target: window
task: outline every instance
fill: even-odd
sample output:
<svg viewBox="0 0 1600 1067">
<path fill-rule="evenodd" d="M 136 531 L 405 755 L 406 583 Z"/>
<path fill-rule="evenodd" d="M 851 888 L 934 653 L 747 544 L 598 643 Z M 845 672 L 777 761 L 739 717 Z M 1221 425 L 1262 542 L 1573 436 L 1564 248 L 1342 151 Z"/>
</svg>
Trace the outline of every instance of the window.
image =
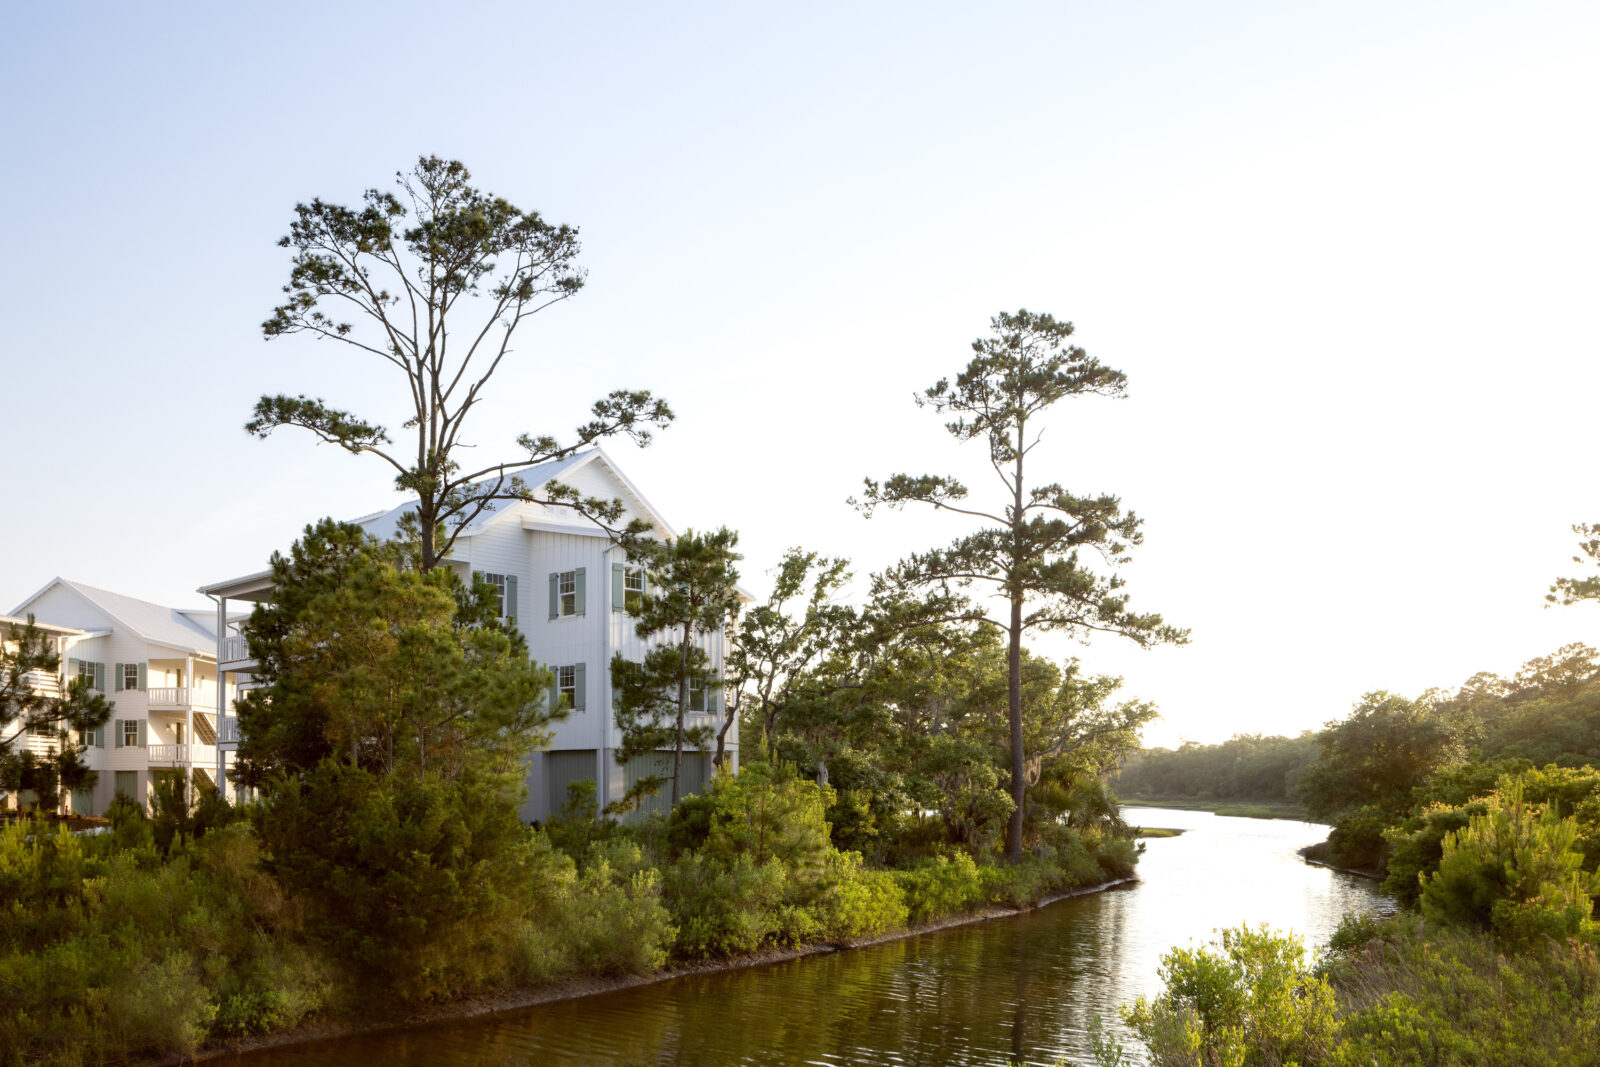
<svg viewBox="0 0 1600 1067">
<path fill-rule="evenodd" d="M 127 690 L 135 690 L 140 689 L 138 663 L 128 663 L 122 665 L 123 678 L 121 688 Z"/>
<path fill-rule="evenodd" d="M 702 679 L 691 678 L 688 687 L 688 707 L 690 711 L 702 712 L 707 710 L 705 683 Z"/>
<path fill-rule="evenodd" d="M 139 743 L 139 720 L 126 719 L 120 721 L 122 736 L 122 747 L 137 747 Z"/>
<path fill-rule="evenodd" d="M 581 663 L 572 665 L 558 666 L 554 668 L 555 682 L 550 691 L 551 708 L 564 707 L 577 711 L 585 710 L 585 665 Z"/>
<path fill-rule="evenodd" d="M 553 620 L 562 617 L 585 615 L 585 568 L 580 567 L 573 570 L 549 573 L 549 618 Z"/>
<path fill-rule="evenodd" d="M 506 616 L 506 576 L 502 574 L 484 572 L 482 576 L 483 580 L 495 588 L 496 606 L 496 616 L 502 618 Z"/>
<path fill-rule="evenodd" d="M 624 609 L 631 613 L 637 612 L 642 604 L 644 593 L 644 572 L 642 567 L 630 567 L 623 568 L 624 602 Z"/>
<path fill-rule="evenodd" d="M 94 663 L 93 662 L 77 660 L 77 674 L 78 678 L 82 679 L 87 687 L 93 687 L 95 679 Z"/>
</svg>

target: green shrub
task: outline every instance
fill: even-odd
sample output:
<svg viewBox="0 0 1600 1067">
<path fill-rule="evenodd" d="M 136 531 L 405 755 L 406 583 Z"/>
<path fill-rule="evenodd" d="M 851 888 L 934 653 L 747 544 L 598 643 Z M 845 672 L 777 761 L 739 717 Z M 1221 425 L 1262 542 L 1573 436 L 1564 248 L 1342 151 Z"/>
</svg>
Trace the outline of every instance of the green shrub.
<svg viewBox="0 0 1600 1067">
<path fill-rule="evenodd" d="M 310 932 L 347 970 L 352 992 L 357 996 L 378 992 L 409 1000 L 451 995 L 503 982 L 517 953 L 503 931 L 515 928 L 526 906 L 530 878 L 526 831 L 518 819 L 514 799 L 499 783 L 380 775 L 330 759 L 300 779 L 283 781 L 253 814 L 266 851 L 266 867 L 306 904 Z"/>
<path fill-rule="evenodd" d="M 823 889 L 811 910 L 816 916 L 823 936 L 830 940 L 843 941 L 878 935 L 905 926 L 908 916 L 906 898 L 893 872 L 864 869 L 860 853 L 833 851 L 828 858 L 823 878 Z"/>
<path fill-rule="evenodd" d="M 908 870 L 896 871 L 892 873 L 902 890 L 910 921 L 921 923 L 974 910 L 986 901 L 983 873 L 969 854 L 964 851 L 957 851 L 950 854 L 933 857 Z"/>
<path fill-rule="evenodd" d="M 1541 936 L 1562 938 L 1575 937 L 1593 944 L 1600 940 L 1600 926 L 1592 917 L 1594 896 L 1600 895 L 1600 876 L 1580 870 L 1583 858 L 1575 847 L 1579 835 L 1575 818 L 1560 818 L 1551 807 L 1540 811 L 1524 801 L 1519 779 L 1489 800 L 1487 812 L 1471 817 L 1466 827 L 1447 834 L 1439 866 L 1423 887 L 1420 902 L 1424 915 L 1441 922 L 1475 925 L 1519 941 Z"/>
<path fill-rule="evenodd" d="M 1334 991 L 1327 981 L 1309 970 L 1300 938 L 1242 927 L 1222 931 L 1213 948 L 1175 949 L 1162 957 L 1160 975 L 1166 989 L 1153 1001 L 1141 998 L 1122 1011 L 1124 1019 L 1149 1047 L 1157 1064 L 1224 1064 L 1242 1067 L 1317 1062 L 1330 1046 L 1336 1034 Z"/>
</svg>

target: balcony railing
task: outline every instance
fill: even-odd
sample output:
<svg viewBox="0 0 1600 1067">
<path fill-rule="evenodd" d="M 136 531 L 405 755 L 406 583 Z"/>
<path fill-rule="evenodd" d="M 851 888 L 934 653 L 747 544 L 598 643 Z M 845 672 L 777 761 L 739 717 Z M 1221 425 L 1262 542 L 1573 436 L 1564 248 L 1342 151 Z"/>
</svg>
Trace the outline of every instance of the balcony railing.
<svg viewBox="0 0 1600 1067">
<path fill-rule="evenodd" d="M 147 756 L 149 764 L 188 764 L 191 760 L 204 763 L 215 763 L 215 751 L 214 746 L 182 744 L 152 744 L 147 746 Z"/>
<path fill-rule="evenodd" d="M 251 659 L 246 639 L 239 635 L 228 635 L 221 638 L 220 651 L 221 662 L 232 662 L 247 661 Z"/>
<path fill-rule="evenodd" d="M 147 691 L 148 704 L 151 708 L 166 707 L 188 708 L 193 704 L 206 707 L 203 693 L 189 687 L 150 687 Z"/>
<path fill-rule="evenodd" d="M 20 679 L 24 688 L 47 696 L 59 696 L 61 692 L 61 682 L 57 675 L 42 670 L 36 670 L 23 673 Z"/>
<path fill-rule="evenodd" d="M 235 717 L 229 717 L 221 720 L 218 731 L 218 743 L 236 743 L 241 740 L 238 721 Z"/>
</svg>

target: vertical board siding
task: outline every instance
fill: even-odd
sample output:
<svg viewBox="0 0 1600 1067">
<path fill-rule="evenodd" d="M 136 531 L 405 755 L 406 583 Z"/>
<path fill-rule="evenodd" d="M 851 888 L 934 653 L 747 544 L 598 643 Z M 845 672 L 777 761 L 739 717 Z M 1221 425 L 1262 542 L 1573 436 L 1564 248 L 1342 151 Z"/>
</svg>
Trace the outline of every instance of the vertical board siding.
<svg viewBox="0 0 1600 1067">
<path fill-rule="evenodd" d="M 670 805 L 673 752 L 668 750 L 642 754 L 634 757 L 624 765 L 624 789 L 632 789 L 641 779 L 658 776 L 668 779 L 657 794 L 645 800 L 638 809 L 641 814 L 668 814 Z M 708 779 L 707 768 L 711 758 L 703 753 L 687 750 L 682 754 L 679 783 L 680 797 L 702 792 Z"/>
<path fill-rule="evenodd" d="M 558 816 L 566 804 L 569 785 L 585 780 L 594 783 L 596 772 L 596 752 L 592 750 L 564 750 L 545 752 L 548 818 Z"/>
</svg>

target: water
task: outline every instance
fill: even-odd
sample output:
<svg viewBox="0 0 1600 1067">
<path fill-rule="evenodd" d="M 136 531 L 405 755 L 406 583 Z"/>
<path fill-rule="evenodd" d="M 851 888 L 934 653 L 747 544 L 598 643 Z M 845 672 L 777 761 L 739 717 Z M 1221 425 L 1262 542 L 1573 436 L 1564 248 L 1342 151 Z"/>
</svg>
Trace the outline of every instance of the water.
<svg viewBox="0 0 1600 1067">
<path fill-rule="evenodd" d="M 433 1065 L 794 1064 L 837 1065 L 925 1064 L 980 1065 L 1090 1063 L 1088 1029 L 1097 1016 L 1132 1052 L 1136 1046 L 1119 1022 L 1116 1006 L 1159 991 L 1158 960 L 1170 947 L 1208 940 L 1216 928 L 1263 922 L 1302 935 L 1309 946 L 1324 942 L 1346 911 L 1387 912 L 1392 906 L 1367 879 L 1305 864 L 1295 850 L 1323 838 L 1325 827 L 1293 821 L 1226 818 L 1206 813 L 1129 807 L 1123 813 L 1131 824 L 1185 828 L 1181 837 L 1151 840 L 1139 868 L 1140 884 L 1061 902 L 1036 912 L 964 926 L 874 946 L 747 969 L 685 978 L 458 1022 L 324 1042 L 235 1058 L 240 1065 L 286 1064 L 301 1067 L 373 1062 L 392 1067 Z"/>
</svg>

